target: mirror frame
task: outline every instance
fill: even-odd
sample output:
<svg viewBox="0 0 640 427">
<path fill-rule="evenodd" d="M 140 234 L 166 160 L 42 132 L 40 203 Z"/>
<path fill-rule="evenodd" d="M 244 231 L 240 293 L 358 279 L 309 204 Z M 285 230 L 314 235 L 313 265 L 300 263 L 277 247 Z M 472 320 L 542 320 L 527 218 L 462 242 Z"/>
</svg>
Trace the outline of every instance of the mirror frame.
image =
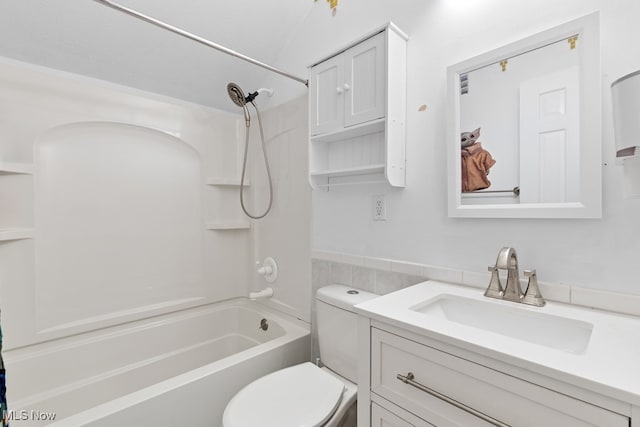
<svg viewBox="0 0 640 427">
<path fill-rule="evenodd" d="M 602 218 L 602 167 L 601 82 L 599 13 L 595 12 L 474 57 L 447 68 L 448 109 L 447 114 L 448 211 L 449 217 L 498 218 Z M 504 59 L 542 47 L 552 42 L 566 38 L 579 33 L 578 43 L 583 43 L 580 62 L 580 202 L 507 204 L 465 205 L 461 204 L 460 125 L 460 95 L 459 87 L 460 75 L 481 67 L 496 63 Z"/>
</svg>

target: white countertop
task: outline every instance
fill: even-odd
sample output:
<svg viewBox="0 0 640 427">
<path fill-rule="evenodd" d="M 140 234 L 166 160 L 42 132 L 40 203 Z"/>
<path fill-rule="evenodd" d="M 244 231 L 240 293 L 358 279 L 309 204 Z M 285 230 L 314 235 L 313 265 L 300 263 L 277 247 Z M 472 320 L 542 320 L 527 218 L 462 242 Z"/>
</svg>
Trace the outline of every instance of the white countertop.
<svg viewBox="0 0 640 427">
<path fill-rule="evenodd" d="M 358 304 L 355 309 L 358 314 L 431 338 L 500 360 L 598 393 L 636 405 L 640 405 L 640 318 L 615 314 L 548 301 L 544 307 L 535 307 L 483 297 L 484 290 L 454 285 L 436 281 L 428 281 Z M 517 339 L 421 313 L 410 309 L 423 301 L 436 298 L 443 294 L 458 296 L 501 304 L 541 313 L 589 322 L 593 325 L 590 341 L 584 353 L 576 354 Z"/>
</svg>

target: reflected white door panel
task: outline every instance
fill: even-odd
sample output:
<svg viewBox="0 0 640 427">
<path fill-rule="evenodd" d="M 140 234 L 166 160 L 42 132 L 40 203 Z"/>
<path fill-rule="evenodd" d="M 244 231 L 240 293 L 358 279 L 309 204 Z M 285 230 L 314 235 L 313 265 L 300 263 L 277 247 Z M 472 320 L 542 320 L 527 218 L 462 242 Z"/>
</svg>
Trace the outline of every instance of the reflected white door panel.
<svg viewBox="0 0 640 427">
<path fill-rule="evenodd" d="M 545 75 L 520 83 L 520 192 L 521 203 L 551 203 L 574 202 L 579 200 L 580 190 L 579 175 L 580 142 L 579 127 L 579 68 L 573 67 Z"/>
</svg>

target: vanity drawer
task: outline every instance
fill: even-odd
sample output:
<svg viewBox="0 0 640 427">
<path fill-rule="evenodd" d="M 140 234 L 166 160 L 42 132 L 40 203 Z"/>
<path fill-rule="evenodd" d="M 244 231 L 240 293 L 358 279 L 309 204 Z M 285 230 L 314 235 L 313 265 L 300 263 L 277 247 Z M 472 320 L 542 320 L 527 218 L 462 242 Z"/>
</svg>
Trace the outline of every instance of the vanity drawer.
<svg viewBox="0 0 640 427">
<path fill-rule="evenodd" d="M 435 427 L 435 426 L 397 407 L 390 410 L 372 401 L 371 410 L 371 427 Z M 388 403 L 386 404 L 389 406 L 395 406 Z"/>
<path fill-rule="evenodd" d="M 571 427 L 593 426 L 628 427 L 630 420 L 626 417 L 472 362 L 378 329 L 371 328 L 371 391 L 437 426 L 447 425 L 466 427 L 500 425 L 523 427 L 556 426 Z M 408 383 L 403 382 L 399 375 L 406 380 L 409 376 Z"/>
</svg>

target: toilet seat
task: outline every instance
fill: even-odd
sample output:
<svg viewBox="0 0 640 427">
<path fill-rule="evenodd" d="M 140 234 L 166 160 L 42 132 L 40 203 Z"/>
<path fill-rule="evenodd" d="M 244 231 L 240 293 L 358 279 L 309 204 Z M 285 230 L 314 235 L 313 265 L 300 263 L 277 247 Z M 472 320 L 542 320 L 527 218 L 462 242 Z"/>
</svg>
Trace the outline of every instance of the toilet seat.
<svg viewBox="0 0 640 427">
<path fill-rule="evenodd" d="M 223 427 L 253 427 L 257 426 L 266 427 L 318 427 L 324 425 L 332 416 L 340 404 L 345 387 L 344 383 L 311 363 L 307 362 L 292 367 L 283 369 L 260 378 L 251 383 L 238 392 L 230 401 L 224 411 L 223 422 Z"/>
</svg>

